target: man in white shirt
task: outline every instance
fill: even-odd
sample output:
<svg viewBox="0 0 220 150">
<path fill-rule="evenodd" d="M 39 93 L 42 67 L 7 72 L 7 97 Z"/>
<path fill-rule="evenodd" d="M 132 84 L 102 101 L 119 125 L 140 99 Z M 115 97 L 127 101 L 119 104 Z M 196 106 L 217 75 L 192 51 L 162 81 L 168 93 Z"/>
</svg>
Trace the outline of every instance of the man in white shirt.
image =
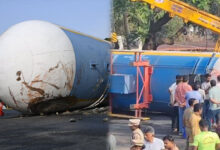
<svg viewBox="0 0 220 150">
<path fill-rule="evenodd" d="M 206 74 L 205 77 L 205 81 L 202 83 L 201 88 L 202 89 L 205 91 L 205 96 L 203 108 L 203 115 L 202 113 L 203 119 L 208 120 L 209 120 L 209 119 L 212 115 L 212 113 L 209 108 L 210 107 L 209 98 L 209 91 L 211 87 L 210 80 L 211 82 L 211 76 L 210 74 Z"/>
<path fill-rule="evenodd" d="M 145 146 L 144 150 L 163 150 L 164 148 L 164 144 L 162 140 L 155 137 L 154 138 L 155 133 L 154 128 L 150 126 L 145 126 L 147 127 L 143 128 L 143 132 L 145 137 L 144 146 Z"/>
<path fill-rule="evenodd" d="M 178 122 L 179 118 L 178 117 L 178 104 L 176 100 L 175 99 L 175 93 L 177 85 L 182 81 L 182 76 L 178 75 L 176 77 L 176 82 L 174 83 L 170 86 L 168 92 L 169 90 L 170 96 L 170 102 L 172 109 L 172 128 L 173 132 L 177 132 L 178 130 L 179 125 Z"/>
<path fill-rule="evenodd" d="M 202 89 L 205 91 L 206 97 L 205 99 L 208 100 L 209 98 L 209 90 L 211 87 L 210 80 L 211 82 L 211 75 L 210 74 L 206 74 L 205 77 L 205 79 L 206 77 L 205 82 L 202 83 L 201 88 Z"/>
</svg>

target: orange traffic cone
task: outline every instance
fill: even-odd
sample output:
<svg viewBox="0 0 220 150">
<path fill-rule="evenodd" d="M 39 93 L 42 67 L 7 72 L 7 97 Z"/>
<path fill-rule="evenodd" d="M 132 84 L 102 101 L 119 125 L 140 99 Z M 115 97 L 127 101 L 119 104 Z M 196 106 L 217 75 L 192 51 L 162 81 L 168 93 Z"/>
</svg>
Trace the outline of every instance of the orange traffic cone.
<svg viewBox="0 0 220 150">
<path fill-rule="evenodd" d="M 2 102 L 0 102 L 0 116 L 4 116 L 3 107 L 4 106 Z"/>
</svg>

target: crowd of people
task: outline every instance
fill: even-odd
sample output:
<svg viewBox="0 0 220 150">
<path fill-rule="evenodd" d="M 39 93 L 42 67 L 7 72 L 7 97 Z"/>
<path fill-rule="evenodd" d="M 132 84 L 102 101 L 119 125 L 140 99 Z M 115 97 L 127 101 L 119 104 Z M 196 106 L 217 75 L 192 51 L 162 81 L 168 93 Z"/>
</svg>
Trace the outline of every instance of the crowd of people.
<svg viewBox="0 0 220 150">
<path fill-rule="evenodd" d="M 220 132 L 220 76 L 218 76 L 216 80 L 211 80 L 211 75 L 206 73 L 205 77 L 205 81 L 203 83 L 195 82 L 190 85 L 188 82 L 190 77 L 186 75 L 183 76 L 179 75 L 176 76 L 176 82 L 172 84 L 169 88 L 170 96 L 170 104 L 172 108 L 172 132 L 177 133 L 187 139 L 186 142 L 186 150 L 213 150 L 220 149 L 220 138 L 219 140 Z M 135 119 L 131 119 L 130 124 L 132 132 L 132 145 L 131 150 L 177 150 L 179 149 L 176 145 L 172 136 L 168 135 L 161 140 L 153 136 L 155 133 L 153 127 L 148 126 L 141 129 L 140 126 L 140 120 Z"/>
<path fill-rule="evenodd" d="M 186 150 L 212 150 L 219 149 L 220 143 L 219 139 L 220 131 L 220 76 L 217 76 L 217 80 L 211 80 L 211 75 L 206 73 L 205 80 L 201 85 L 200 82 L 195 82 L 191 85 L 188 84 L 189 78 L 187 75 L 182 76 L 178 75 L 176 77 L 176 82 L 172 84 L 169 88 L 170 96 L 170 103 L 172 107 L 172 128 L 173 132 L 177 132 L 181 135 L 185 135 L 186 141 Z"/>
<path fill-rule="evenodd" d="M 131 150 L 179 150 L 174 141 L 174 138 L 170 135 L 165 135 L 167 136 L 163 137 L 163 140 L 160 139 L 155 137 L 155 131 L 153 127 L 151 126 L 140 127 L 140 119 L 130 119 L 128 124 L 130 127 L 132 131 L 132 135 L 131 140 L 132 145 L 130 149 Z"/>
<path fill-rule="evenodd" d="M 215 80 L 211 80 L 211 75 L 206 73 L 205 77 L 205 81 L 201 83 L 199 82 L 195 82 L 190 85 L 188 82 L 190 77 L 186 75 L 183 76 L 179 75 L 176 76 L 176 82 L 172 84 L 169 88 L 170 96 L 170 105 L 172 109 L 172 132 L 183 136 L 183 138 L 186 138 L 186 143 L 185 150 L 220 150 L 220 90 L 220 74 Z M 162 140 L 155 137 L 155 132 L 153 127 L 150 126 L 140 127 L 141 119 L 129 119 L 129 125 L 131 129 L 132 133 L 130 150 L 180 150 L 175 143 L 174 138 L 170 135 L 164 136 Z"/>
</svg>

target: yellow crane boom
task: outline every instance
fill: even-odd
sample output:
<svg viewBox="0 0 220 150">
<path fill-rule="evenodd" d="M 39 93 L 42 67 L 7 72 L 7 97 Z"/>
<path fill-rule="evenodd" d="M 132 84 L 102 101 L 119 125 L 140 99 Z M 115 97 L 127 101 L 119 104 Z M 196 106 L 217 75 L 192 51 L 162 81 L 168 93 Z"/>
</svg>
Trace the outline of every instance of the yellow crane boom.
<svg viewBox="0 0 220 150">
<path fill-rule="evenodd" d="M 196 24 L 200 25 L 217 33 L 220 35 L 220 18 L 204 11 L 202 11 L 183 2 L 178 0 L 132 0 L 130 1 L 137 2 L 144 2 L 150 4 L 152 9 L 156 7 L 160 8 L 170 13 L 170 17 L 178 16 L 182 18 L 186 24 L 189 20 L 190 21 Z M 216 52 L 220 52 L 220 38 L 219 38 L 216 44 L 215 50 Z"/>
</svg>

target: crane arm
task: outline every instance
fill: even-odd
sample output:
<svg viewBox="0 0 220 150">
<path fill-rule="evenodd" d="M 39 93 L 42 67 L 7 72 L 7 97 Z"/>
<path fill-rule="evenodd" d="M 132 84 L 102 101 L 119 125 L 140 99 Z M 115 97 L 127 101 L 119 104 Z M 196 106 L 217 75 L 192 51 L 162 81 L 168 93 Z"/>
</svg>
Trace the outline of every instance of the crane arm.
<svg viewBox="0 0 220 150">
<path fill-rule="evenodd" d="M 186 24 L 189 21 L 202 26 L 215 32 L 220 35 L 220 18 L 204 11 L 202 11 L 183 2 L 178 0 L 132 0 L 130 1 L 137 2 L 144 2 L 150 4 L 152 9 L 156 7 L 160 8 L 170 13 L 170 17 L 178 16 L 182 18 Z M 220 37 L 216 45 L 215 51 L 220 51 Z"/>
</svg>

